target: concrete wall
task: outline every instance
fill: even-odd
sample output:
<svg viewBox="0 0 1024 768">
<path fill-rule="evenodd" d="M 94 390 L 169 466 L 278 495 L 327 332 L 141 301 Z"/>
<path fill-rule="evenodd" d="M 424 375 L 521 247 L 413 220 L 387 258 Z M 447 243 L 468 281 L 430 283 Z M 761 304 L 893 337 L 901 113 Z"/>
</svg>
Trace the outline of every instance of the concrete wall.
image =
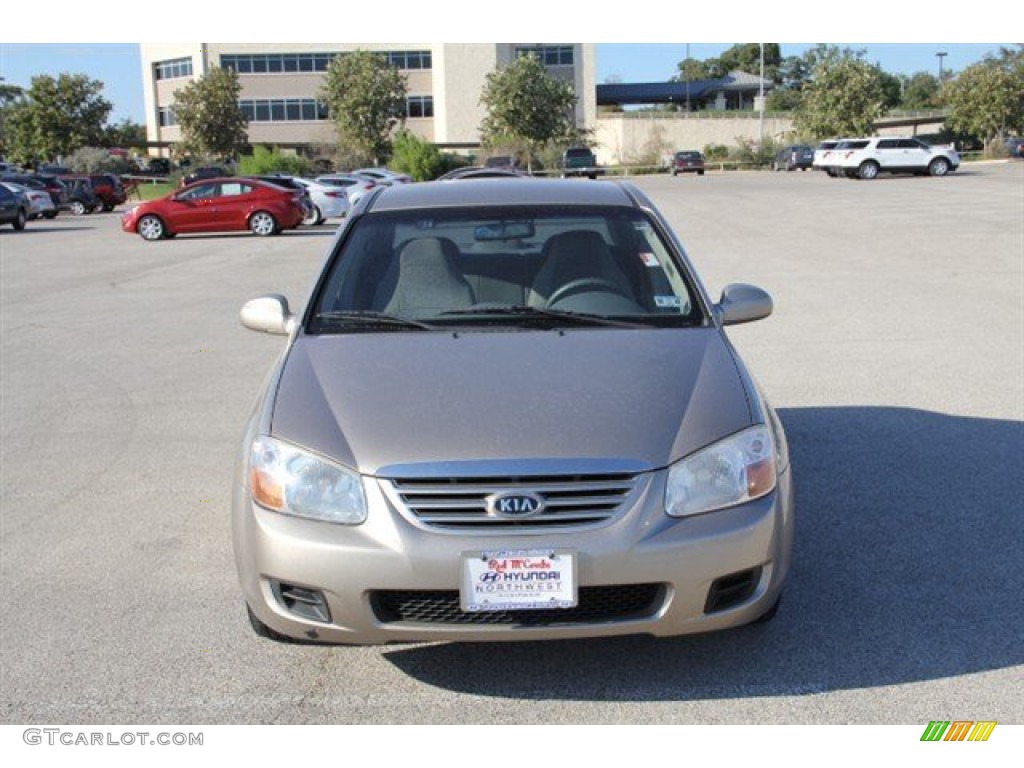
<svg viewBox="0 0 1024 768">
<path fill-rule="evenodd" d="M 701 150 L 708 144 L 738 146 L 738 138 L 758 141 L 760 125 L 758 117 L 722 117 L 720 113 L 713 116 L 628 117 L 612 114 L 598 116 L 594 136 L 596 142 L 595 153 L 601 165 L 616 165 L 642 162 L 645 156 L 661 157 L 679 150 L 690 149 Z M 764 137 L 787 141 L 793 130 L 792 120 L 788 118 L 764 117 Z"/>
</svg>

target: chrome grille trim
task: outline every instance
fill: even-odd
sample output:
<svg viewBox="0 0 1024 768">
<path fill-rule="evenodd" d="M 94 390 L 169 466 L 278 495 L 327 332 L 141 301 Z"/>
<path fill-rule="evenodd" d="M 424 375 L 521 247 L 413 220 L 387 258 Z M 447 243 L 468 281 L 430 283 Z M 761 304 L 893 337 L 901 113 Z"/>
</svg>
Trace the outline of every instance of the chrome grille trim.
<svg viewBox="0 0 1024 768">
<path fill-rule="evenodd" d="M 556 466 L 546 467 L 535 475 L 508 475 L 468 473 L 461 476 L 441 477 L 430 471 L 416 477 L 414 467 L 403 467 L 403 476 L 379 477 L 381 487 L 395 506 L 413 520 L 427 527 L 449 530 L 475 531 L 516 529 L 522 533 L 532 528 L 546 530 L 554 526 L 592 525 L 609 521 L 623 510 L 639 488 L 642 474 L 633 462 L 621 472 L 609 472 L 606 464 L 599 467 L 605 472 L 558 474 Z M 544 508 L 540 513 L 523 519 L 501 516 L 488 511 L 486 499 L 494 494 L 534 493 L 544 501 Z M 497 469 L 490 462 L 488 469 Z"/>
</svg>

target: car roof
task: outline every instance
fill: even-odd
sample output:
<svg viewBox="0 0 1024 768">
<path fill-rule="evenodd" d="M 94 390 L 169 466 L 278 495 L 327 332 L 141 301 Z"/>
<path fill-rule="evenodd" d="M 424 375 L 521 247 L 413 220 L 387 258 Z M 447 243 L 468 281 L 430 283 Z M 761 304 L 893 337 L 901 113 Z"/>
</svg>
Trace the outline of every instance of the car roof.
<svg viewBox="0 0 1024 768">
<path fill-rule="evenodd" d="M 491 178 L 467 179 L 461 184 L 428 183 L 412 184 L 384 188 L 373 200 L 372 211 L 394 211 L 425 208 L 507 206 L 621 206 L 636 207 L 636 203 L 625 184 L 612 181 L 584 183 L 576 180 L 525 178 Z"/>
</svg>

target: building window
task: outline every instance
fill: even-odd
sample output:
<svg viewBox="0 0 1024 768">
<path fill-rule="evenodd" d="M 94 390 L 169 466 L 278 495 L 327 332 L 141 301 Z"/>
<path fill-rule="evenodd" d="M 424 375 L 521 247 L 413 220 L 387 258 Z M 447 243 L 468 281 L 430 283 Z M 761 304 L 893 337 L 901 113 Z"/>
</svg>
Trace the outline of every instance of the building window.
<svg viewBox="0 0 1024 768">
<path fill-rule="evenodd" d="M 389 64 L 401 70 L 428 70 L 432 68 L 432 58 L 431 51 L 399 51 L 387 52 L 385 55 Z"/>
<path fill-rule="evenodd" d="M 193 75 L 193 67 L 191 57 L 183 58 L 157 62 L 154 65 L 155 78 L 159 80 L 186 77 Z"/>
<path fill-rule="evenodd" d="M 314 99 L 264 99 L 260 100 L 239 100 L 239 107 L 249 123 L 260 122 L 284 122 L 321 121 L 329 119 L 328 110 L 326 104 Z"/>
<path fill-rule="evenodd" d="M 410 118 L 430 118 L 434 117 L 433 100 L 432 96 L 409 96 L 407 99 L 407 116 Z"/>
<path fill-rule="evenodd" d="M 246 54 L 225 54 L 220 57 L 221 68 L 230 69 L 240 74 L 291 73 L 303 73 L 326 72 L 332 60 L 343 53 L 320 52 L 316 53 Z M 381 56 L 391 65 L 401 70 L 428 70 L 432 68 L 432 56 L 429 50 L 422 51 L 403 51 L 381 52 Z"/>
<path fill-rule="evenodd" d="M 167 127 L 177 125 L 177 123 L 173 108 L 169 107 L 158 107 L 158 125 L 161 127 Z"/>
<path fill-rule="evenodd" d="M 573 50 L 573 46 L 535 46 L 531 47 L 516 47 L 516 56 L 534 55 L 546 66 L 570 66 L 574 64 Z"/>
</svg>

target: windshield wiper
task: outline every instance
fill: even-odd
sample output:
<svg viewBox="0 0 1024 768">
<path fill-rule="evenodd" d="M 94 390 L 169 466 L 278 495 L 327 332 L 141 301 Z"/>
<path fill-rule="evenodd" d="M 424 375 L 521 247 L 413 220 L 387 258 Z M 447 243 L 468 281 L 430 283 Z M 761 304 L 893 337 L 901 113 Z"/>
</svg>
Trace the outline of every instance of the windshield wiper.
<svg viewBox="0 0 1024 768">
<path fill-rule="evenodd" d="M 385 326 L 397 328 L 434 331 L 440 328 L 421 321 L 373 311 L 330 311 L 319 313 L 312 318 L 316 322 L 335 322 L 341 324 L 348 324 L 368 326 Z"/>
<path fill-rule="evenodd" d="M 650 324 L 614 319 L 606 316 L 572 311 L 533 307 L 522 305 L 497 305 L 482 305 L 466 309 L 445 311 L 440 316 L 508 316 L 551 319 L 585 325 L 627 328 L 649 328 Z"/>
</svg>

